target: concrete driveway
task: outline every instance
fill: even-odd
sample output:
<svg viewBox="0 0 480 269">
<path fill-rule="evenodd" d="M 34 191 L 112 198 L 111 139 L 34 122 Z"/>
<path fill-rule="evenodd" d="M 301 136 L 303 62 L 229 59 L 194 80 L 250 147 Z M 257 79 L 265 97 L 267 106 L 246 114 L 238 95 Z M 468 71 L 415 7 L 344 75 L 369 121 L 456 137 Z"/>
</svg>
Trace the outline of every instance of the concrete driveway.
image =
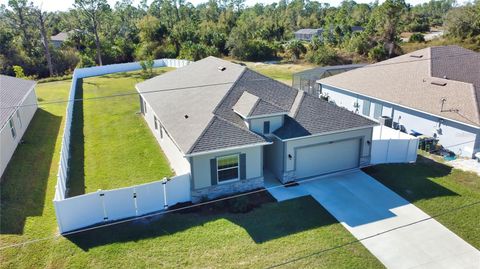
<svg viewBox="0 0 480 269">
<path fill-rule="evenodd" d="M 480 268 L 480 252 L 425 213 L 371 177 L 358 170 L 315 179 L 306 180 L 294 187 L 280 187 L 272 188 L 269 192 L 279 201 L 290 199 L 305 195 L 310 195 L 324 207 L 374 255 L 388 268 Z M 267 178 L 266 187 L 268 188 L 278 184 Z"/>
</svg>

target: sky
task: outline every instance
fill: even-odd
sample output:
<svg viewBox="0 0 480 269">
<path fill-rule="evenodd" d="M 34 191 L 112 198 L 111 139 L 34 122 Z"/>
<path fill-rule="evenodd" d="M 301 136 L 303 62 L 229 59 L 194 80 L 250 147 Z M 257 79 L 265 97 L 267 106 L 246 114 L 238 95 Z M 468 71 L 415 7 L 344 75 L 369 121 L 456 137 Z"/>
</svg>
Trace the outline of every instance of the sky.
<svg viewBox="0 0 480 269">
<path fill-rule="evenodd" d="M 73 6 L 74 0 L 33 0 L 34 4 L 39 6 L 41 5 L 43 10 L 48 11 L 63 11 L 67 10 Z M 278 0 L 262 0 L 258 1 L 252 0 L 246 0 L 245 2 L 247 6 L 251 6 L 257 3 L 269 4 L 274 2 L 278 2 Z M 321 0 L 318 2 L 328 3 L 332 6 L 337 6 L 343 0 Z M 406 0 L 407 3 L 414 5 L 421 3 L 428 2 L 428 0 Z M 207 2 L 207 0 L 186 0 L 192 4 L 196 5 L 200 3 Z M 357 3 L 368 3 L 373 2 L 373 0 L 356 0 Z M 117 0 L 108 0 L 109 4 L 113 6 Z M 0 4 L 5 4 L 7 6 L 8 0 L 0 0 Z M 138 4 L 139 0 L 133 0 L 134 4 Z M 383 2 L 382 0 L 378 2 Z"/>
</svg>

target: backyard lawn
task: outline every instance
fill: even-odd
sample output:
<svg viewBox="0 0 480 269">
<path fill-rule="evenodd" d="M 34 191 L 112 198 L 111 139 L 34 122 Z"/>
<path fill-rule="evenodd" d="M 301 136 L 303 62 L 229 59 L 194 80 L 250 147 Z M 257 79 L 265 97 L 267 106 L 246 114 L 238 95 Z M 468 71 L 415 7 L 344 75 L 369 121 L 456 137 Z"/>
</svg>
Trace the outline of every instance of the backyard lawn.
<svg viewBox="0 0 480 269">
<path fill-rule="evenodd" d="M 262 74 L 277 80 L 291 86 L 292 82 L 293 74 L 299 72 L 316 67 L 309 64 L 271 64 L 248 62 L 244 62 L 249 68 Z"/>
<path fill-rule="evenodd" d="M 136 112 L 140 112 L 138 95 L 128 95 L 120 97 L 97 99 L 76 103 L 73 126 L 75 127 L 72 143 L 74 147 L 72 151 L 72 172 L 70 196 L 96 191 L 100 189 L 110 189 L 135 185 L 160 180 L 164 177 L 172 176 L 173 173 L 161 149 L 141 115 Z M 136 92 L 134 85 L 143 80 L 138 72 L 131 72 L 83 79 L 83 94 L 80 86 L 77 98 L 91 98 Z M 160 74 L 172 69 L 170 68 L 157 68 L 155 73 Z"/>
</svg>

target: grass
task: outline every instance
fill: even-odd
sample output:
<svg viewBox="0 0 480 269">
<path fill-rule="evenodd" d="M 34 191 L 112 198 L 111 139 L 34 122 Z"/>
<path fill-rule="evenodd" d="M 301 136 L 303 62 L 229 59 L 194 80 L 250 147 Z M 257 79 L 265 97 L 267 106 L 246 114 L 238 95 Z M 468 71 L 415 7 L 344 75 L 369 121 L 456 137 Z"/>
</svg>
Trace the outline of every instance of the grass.
<svg viewBox="0 0 480 269">
<path fill-rule="evenodd" d="M 120 97 L 92 100 L 76 103 L 74 122 L 75 129 L 72 141 L 75 147 L 72 152 L 72 181 L 70 195 L 75 195 L 92 192 L 101 189 L 110 189 L 135 185 L 154 181 L 174 175 L 161 149 L 141 115 L 137 113 L 140 109 L 138 95 L 128 95 Z M 129 93 L 135 93 L 135 84 L 143 80 L 138 72 L 134 72 L 83 79 L 83 90 L 79 87 L 78 97 L 91 98 Z M 170 70 L 170 68 L 158 68 L 155 73 L 160 74 Z"/>
<path fill-rule="evenodd" d="M 26 143 L 19 146 L 1 182 L 1 205 L 0 248 L 30 240 L 43 239 L 30 244 L 0 250 L 0 268 L 7 268 L 156 267 L 176 268 L 180 267 L 243 268 L 272 266 L 284 262 L 289 262 L 283 267 L 338 268 L 367 267 L 383 267 L 360 243 L 354 243 L 354 238 L 322 207 L 312 199 L 308 197 L 281 203 L 268 203 L 246 214 L 234 214 L 225 212 L 206 214 L 196 212 L 170 214 L 163 217 L 116 226 L 68 238 L 59 236 L 52 202 L 55 190 L 61 135 L 64 123 L 65 103 L 44 105 L 36 114 L 25 136 Z M 106 169 L 100 166 L 114 167 L 110 162 L 129 167 L 141 167 L 137 161 L 151 154 L 158 154 L 158 145 L 140 152 L 141 147 L 134 143 L 151 143 L 148 129 L 144 135 L 114 125 L 127 124 L 136 128 L 146 128 L 142 120 L 135 113 L 138 109 L 137 98 L 123 98 L 111 99 L 108 107 L 101 101 L 87 101 L 82 114 L 85 121 L 83 128 L 85 144 L 85 154 L 98 154 L 103 156 L 113 154 L 109 149 L 100 145 L 100 141 L 114 146 L 122 137 L 131 143 L 121 145 L 132 149 L 116 148 L 122 153 L 114 157 L 84 156 L 85 176 L 89 185 L 88 175 L 104 176 L 103 181 L 107 181 Z M 131 73 L 85 80 L 85 97 L 113 94 L 126 91 L 140 77 Z M 37 95 L 41 101 L 67 100 L 70 81 L 40 83 L 37 87 Z M 110 139 L 103 137 L 101 127 L 105 121 L 112 128 L 117 128 Z M 157 159 L 151 164 L 145 163 L 146 170 L 154 170 L 167 172 Z M 118 178 L 129 181 L 129 171 L 120 166 L 121 171 L 110 171 Z M 135 159 L 122 160 L 122 154 L 130 154 L 130 150 L 139 154 Z M 86 191 L 95 190 L 96 186 L 87 186 Z M 130 103 L 134 108 L 127 108 L 125 103 Z M 132 171 L 132 173 L 152 173 L 140 171 Z M 145 141 L 138 141 L 139 136 Z"/>
<path fill-rule="evenodd" d="M 480 177 L 474 173 L 462 171 L 419 155 L 417 163 L 413 164 L 380 165 L 365 169 L 366 172 L 431 216 L 476 248 L 480 248 L 480 227 L 479 223 L 480 209 L 480 204 L 471 205 L 480 201 Z"/>
</svg>

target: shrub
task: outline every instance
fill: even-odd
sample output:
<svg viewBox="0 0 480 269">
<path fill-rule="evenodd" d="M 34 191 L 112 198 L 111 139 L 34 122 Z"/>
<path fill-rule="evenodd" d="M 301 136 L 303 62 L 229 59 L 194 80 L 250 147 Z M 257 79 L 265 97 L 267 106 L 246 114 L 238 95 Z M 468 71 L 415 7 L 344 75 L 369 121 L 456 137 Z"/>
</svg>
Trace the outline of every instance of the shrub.
<svg viewBox="0 0 480 269">
<path fill-rule="evenodd" d="M 321 46 L 316 50 L 310 50 L 306 55 L 306 60 L 310 62 L 319 65 L 331 65 L 335 64 L 338 60 L 338 56 L 335 50 L 334 49 L 327 46 Z"/>
<path fill-rule="evenodd" d="M 387 58 L 388 54 L 383 44 L 378 44 L 378 45 L 371 49 L 368 53 L 368 57 L 370 60 L 377 61 L 381 61 Z"/>
<path fill-rule="evenodd" d="M 17 65 L 14 65 L 13 68 L 15 75 L 15 77 L 20 78 L 24 78 L 26 77 L 24 73 L 24 71 L 22 67 Z"/>
<path fill-rule="evenodd" d="M 425 42 L 425 39 L 423 34 L 419 33 L 415 33 L 411 35 L 409 39 L 409 42 L 415 42 L 419 43 L 421 42 Z"/>
</svg>

